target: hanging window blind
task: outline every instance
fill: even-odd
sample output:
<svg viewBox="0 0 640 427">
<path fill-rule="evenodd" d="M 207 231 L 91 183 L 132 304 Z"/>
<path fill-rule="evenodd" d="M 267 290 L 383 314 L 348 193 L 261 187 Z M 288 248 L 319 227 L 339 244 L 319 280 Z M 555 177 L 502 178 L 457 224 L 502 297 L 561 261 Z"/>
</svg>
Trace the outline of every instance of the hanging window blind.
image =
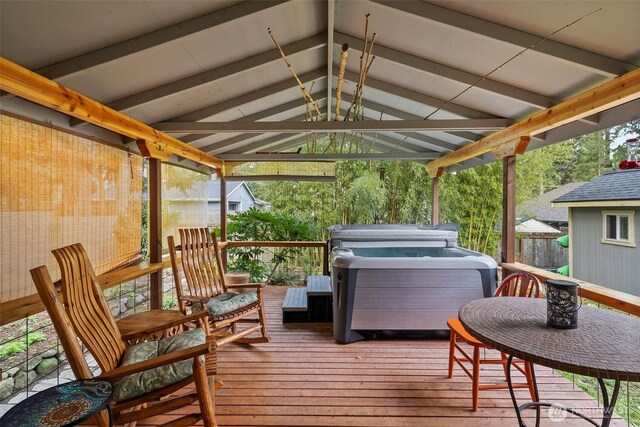
<svg viewBox="0 0 640 427">
<path fill-rule="evenodd" d="M 0 118 L 1 123 L 0 156 L 0 286 L 0 302 L 5 302 L 36 294 L 29 270 L 40 265 L 47 265 L 54 281 L 59 278 L 59 269 L 51 253 L 52 249 L 79 242 L 85 247 L 97 274 L 113 269 L 136 258 L 140 251 L 142 192 L 142 158 L 85 138 L 2 114 Z"/>
</svg>

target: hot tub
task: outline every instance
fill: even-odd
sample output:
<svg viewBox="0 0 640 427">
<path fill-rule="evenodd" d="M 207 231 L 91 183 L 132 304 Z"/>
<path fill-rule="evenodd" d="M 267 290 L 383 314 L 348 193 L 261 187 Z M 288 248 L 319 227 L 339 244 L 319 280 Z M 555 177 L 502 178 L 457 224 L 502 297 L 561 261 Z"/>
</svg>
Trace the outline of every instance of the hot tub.
<svg viewBox="0 0 640 427">
<path fill-rule="evenodd" d="M 462 248 L 457 246 L 457 224 L 446 224 L 439 226 L 394 225 L 344 226 L 330 227 L 330 245 L 332 249 L 332 264 L 334 336 L 338 341 L 346 343 L 357 341 L 373 334 L 405 333 L 414 335 L 418 332 L 447 330 L 446 321 L 450 318 L 457 318 L 458 309 L 466 302 L 493 295 L 496 285 L 497 263 L 489 256 Z"/>
</svg>

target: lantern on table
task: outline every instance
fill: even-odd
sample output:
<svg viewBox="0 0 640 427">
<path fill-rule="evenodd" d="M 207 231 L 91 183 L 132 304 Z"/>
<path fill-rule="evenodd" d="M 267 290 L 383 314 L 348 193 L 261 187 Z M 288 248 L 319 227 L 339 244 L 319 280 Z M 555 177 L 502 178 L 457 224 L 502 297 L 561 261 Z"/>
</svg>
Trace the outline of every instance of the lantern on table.
<svg viewBox="0 0 640 427">
<path fill-rule="evenodd" d="M 578 311 L 583 302 L 578 303 L 579 291 L 579 285 L 573 282 L 561 280 L 549 280 L 546 282 L 547 296 L 547 325 L 557 329 L 575 329 L 578 325 Z"/>
</svg>

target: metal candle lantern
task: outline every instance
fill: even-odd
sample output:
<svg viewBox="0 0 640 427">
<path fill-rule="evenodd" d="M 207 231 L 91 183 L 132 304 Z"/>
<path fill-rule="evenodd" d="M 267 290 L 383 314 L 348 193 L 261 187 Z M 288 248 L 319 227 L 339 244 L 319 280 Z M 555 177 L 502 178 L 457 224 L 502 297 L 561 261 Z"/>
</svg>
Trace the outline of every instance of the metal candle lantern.
<svg viewBox="0 0 640 427">
<path fill-rule="evenodd" d="M 546 282 L 547 294 L 547 325 L 554 328 L 561 329 L 575 329 L 578 325 L 578 311 L 583 302 L 578 303 L 579 290 L 579 285 L 573 282 L 560 280 L 549 280 Z"/>
</svg>

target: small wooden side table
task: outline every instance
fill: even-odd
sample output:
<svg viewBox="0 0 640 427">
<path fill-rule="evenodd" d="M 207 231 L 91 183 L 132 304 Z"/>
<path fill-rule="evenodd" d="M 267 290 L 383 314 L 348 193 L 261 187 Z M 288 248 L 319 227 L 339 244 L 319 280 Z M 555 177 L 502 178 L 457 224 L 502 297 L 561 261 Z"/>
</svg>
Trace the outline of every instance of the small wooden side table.
<svg viewBox="0 0 640 427">
<path fill-rule="evenodd" d="M 171 336 L 182 331 L 185 320 L 185 315 L 178 310 L 155 309 L 132 314 L 122 318 L 115 323 L 120 331 L 123 340 L 129 345 L 145 341 L 157 340 Z M 160 324 L 174 324 L 174 326 L 159 331 L 153 329 Z"/>
<path fill-rule="evenodd" d="M 4 427 L 22 427 L 26 426 L 59 427 L 73 426 L 78 424 L 105 409 L 109 411 L 109 425 L 111 425 L 111 413 L 109 409 L 109 403 L 112 397 L 113 390 L 111 384 L 107 381 L 96 379 L 86 379 L 71 382 L 52 387 L 38 393 L 24 400 L 9 410 L 2 418 L 0 424 Z"/>
</svg>

